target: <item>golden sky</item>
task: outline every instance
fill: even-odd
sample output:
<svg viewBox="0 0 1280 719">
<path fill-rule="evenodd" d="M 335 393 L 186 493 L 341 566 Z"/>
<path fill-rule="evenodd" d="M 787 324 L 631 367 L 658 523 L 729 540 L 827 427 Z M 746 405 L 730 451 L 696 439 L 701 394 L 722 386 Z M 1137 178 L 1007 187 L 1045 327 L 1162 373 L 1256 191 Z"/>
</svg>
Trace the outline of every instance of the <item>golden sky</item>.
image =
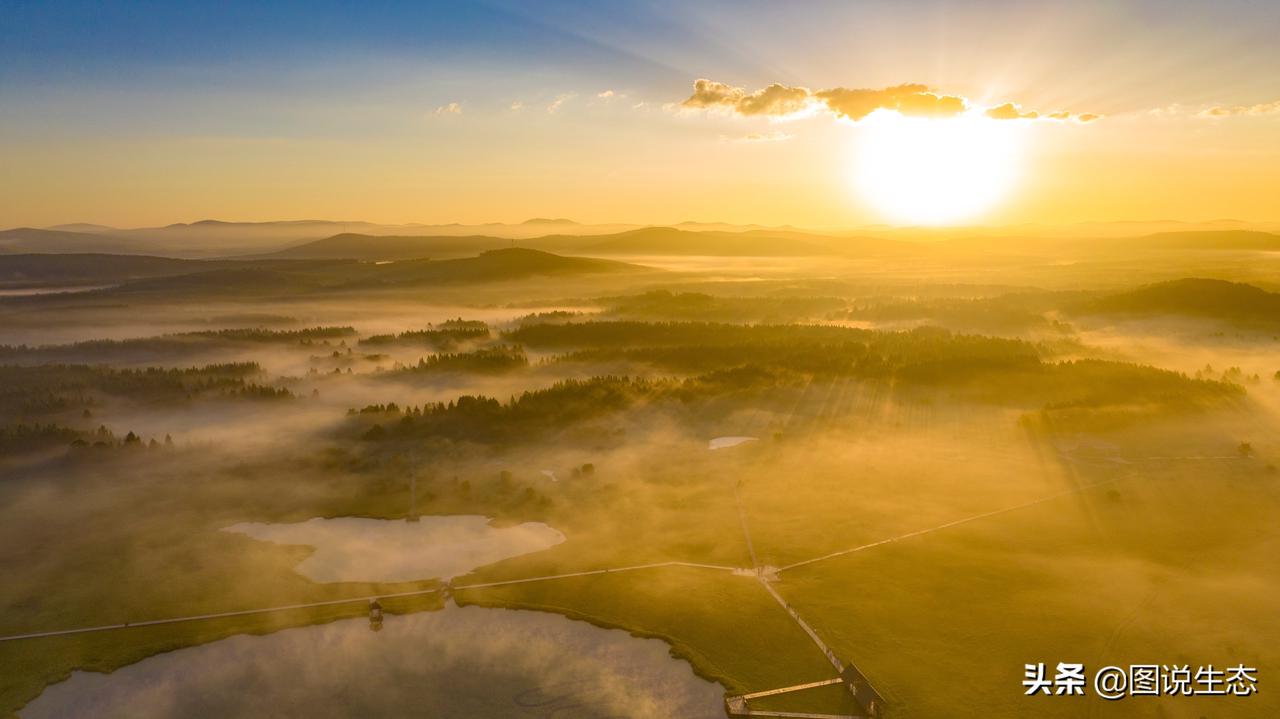
<svg viewBox="0 0 1280 719">
<path fill-rule="evenodd" d="M 1137 219 L 1280 219 L 1280 4 L 1241 1 L 1218 3 L 704 3 L 541 4 L 405 5 L 358 13 L 351 8 L 231 3 L 193 15 L 178 7 L 141 14 L 124 6 L 3 6 L 0 39 L 0 227 L 85 222 L 134 227 L 195 220 L 345 219 L 381 222 L 474 223 L 552 216 L 587 222 L 671 223 L 692 220 L 827 227 L 930 220 L 912 208 L 947 200 L 976 208 L 953 221 L 999 224 Z M 961 151 L 948 165 L 933 166 L 938 156 Z"/>
</svg>

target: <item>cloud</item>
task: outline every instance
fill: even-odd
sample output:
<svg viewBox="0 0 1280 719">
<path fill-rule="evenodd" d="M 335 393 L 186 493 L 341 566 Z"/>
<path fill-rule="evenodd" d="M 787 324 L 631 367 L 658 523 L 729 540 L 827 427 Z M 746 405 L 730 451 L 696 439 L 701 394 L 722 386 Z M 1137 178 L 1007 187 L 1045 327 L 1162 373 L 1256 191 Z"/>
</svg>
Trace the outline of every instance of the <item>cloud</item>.
<svg viewBox="0 0 1280 719">
<path fill-rule="evenodd" d="M 519 100 L 515 100 L 510 105 L 510 110 L 515 111 L 521 111 L 524 107 L 524 103 Z"/>
<path fill-rule="evenodd" d="M 459 102 L 451 102 L 446 105 L 441 106 L 436 108 L 434 112 L 437 115 L 457 115 L 462 114 L 462 108 Z"/>
<path fill-rule="evenodd" d="M 781 132 L 773 132 L 769 133 L 750 133 L 746 135 L 738 137 L 730 137 L 722 136 L 721 139 L 728 142 L 741 143 L 765 143 L 786 141 L 792 139 L 793 135 Z"/>
<path fill-rule="evenodd" d="M 555 113 L 568 101 L 575 96 L 571 93 L 558 95 L 547 107 L 547 113 Z"/>
<path fill-rule="evenodd" d="M 1038 112 L 1034 111 L 1024 111 L 1016 104 L 1011 102 L 1007 102 L 1003 104 L 989 109 L 985 111 L 986 116 L 995 119 L 1005 120 L 1012 119 L 1035 119 L 1040 116 Z M 1053 115 L 1065 115 L 1068 113 L 1053 113 Z M 1056 119 L 1065 119 L 1065 117 L 1057 117 Z"/>
<path fill-rule="evenodd" d="M 1185 107 L 1179 103 L 1174 103 L 1161 107 L 1152 108 L 1146 111 L 1146 114 L 1155 117 L 1176 117 L 1185 113 Z"/>
<path fill-rule="evenodd" d="M 910 116 L 940 116 L 947 117 L 960 114 L 969 109 L 967 101 L 962 97 L 950 95 L 939 95 L 929 92 L 906 95 L 898 99 L 896 108 L 900 113 Z"/>
<path fill-rule="evenodd" d="M 1252 105 L 1222 106 L 1214 106 L 1201 111 L 1196 116 L 1204 118 L 1218 118 L 1240 116 L 1255 116 L 1280 114 L 1280 100 Z"/>
<path fill-rule="evenodd" d="M 926 85 L 909 83 L 881 89 L 860 89 L 838 88 L 819 91 L 815 96 L 824 103 L 827 108 L 839 117 L 859 121 L 879 109 L 892 110 L 908 116 L 933 117 L 949 117 L 963 113 L 969 108 L 966 100 L 960 96 L 938 94 Z"/>
<path fill-rule="evenodd" d="M 737 103 L 745 94 L 745 90 L 707 79 L 697 79 L 694 83 L 694 93 L 682 103 L 682 107 L 693 109 L 708 109 L 718 107 L 735 107 Z"/>
<path fill-rule="evenodd" d="M 911 117 L 952 117 L 968 112 L 971 108 L 970 101 L 959 95 L 943 93 L 925 84 L 909 83 L 877 89 L 839 87 L 814 91 L 801 86 L 791 86 L 775 83 L 754 92 L 709 79 L 702 78 L 695 81 L 693 93 L 681 103 L 680 108 L 696 110 L 721 110 L 744 116 L 782 117 L 795 115 L 817 108 L 825 109 L 837 117 L 857 122 L 879 110 L 889 110 Z M 1090 113 L 1077 115 L 1067 112 L 1042 113 L 1026 109 L 1013 102 L 985 109 L 986 116 L 996 119 L 1048 119 L 1090 122 L 1102 116 Z"/>
<path fill-rule="evenodd" d="M 1033 120 L 1074 121 L 1082 123 L 1089 123 L 1101 118 L 1100 114 L 1090 113 L 1074 114 L 1068 111 L 1056 111 L 1044 113 L 1033 110 L 1026 110 L 1016 103 L 1012 102 L 1005 103 L 988 109 L 983 113 L 990 118 L 1000 120 Z"/>
<path fill-rule="evenodd" d="M 763 115 L 772 116 L 782 116 L 794 114 L 806 109 L 810 100 L 810 92 L 804 87 L 790 87 L 775 83 L 765 88 L 743 96 L 738 101 L 735 108 L 740 114 L 751 116 Z"/>
<path fill-rule="evenodd" d="M 694 93 L 682 103 L 682 107 L 692 109 L 707 109 L 724 108 L 745 116 L 782 116 L 797 113 L 809 105 L 812 95 L 808 89 L 801 87 L 790 87 L 776 83 L 751 93 L 722 83 L 705 79 L 697 79 L 694 84 Z"/>
<path fill-rule="evenodd" d="M 839 117 L 860 120 L 878 109 L 888 109 L 912 116 L 952 116 L 968 110 L 967 102 L 959 96 L 936 94 L 927 85 L 907 84 L 881 89 L 833 88 L 814 92 L 804 87 L 775 83 L 754 92 L 707 79 L 697 79 L 694 84 L 694 92 L 681 105 L 686 109 L 726 109 L 743 116 L 785 116 L 797 114 L 813 107 L 824 107 Z"/>
<path fill-rule="evenodd" d="M 598 98 L 606 99 L 615 97 L 616 93 L 611 89 L 607 89 L 599 93 L 595 96 Z"/>
</svg>

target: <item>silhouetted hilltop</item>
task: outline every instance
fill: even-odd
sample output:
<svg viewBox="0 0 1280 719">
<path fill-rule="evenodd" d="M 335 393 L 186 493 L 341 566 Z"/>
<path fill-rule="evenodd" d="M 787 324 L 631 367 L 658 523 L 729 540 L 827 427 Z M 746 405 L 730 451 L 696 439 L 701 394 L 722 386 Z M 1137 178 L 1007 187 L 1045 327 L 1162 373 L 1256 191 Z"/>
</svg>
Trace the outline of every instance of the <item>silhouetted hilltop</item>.
<svg viewBox="0 0 1280 719">
<path fill-rule="evenodd" d="M 192 295 L 268 296 L 311 291 L 323 288 L 328 282 L 324 275 L 300 267 L 298 271 L 250 267 L 221 268 L 188 274 L 151 278 L 130 282 L 103 292 L 113 294 L 129 294 L 150 293 Z"/>
<path fill-rule="evenodd" d="M 521 225 L 577 225 L 581 223 L 565 218 L 531 218 L 522 222 Z"/>
<path fill-rule="evenodd" d="M 651 227 L 624 232 L 609 236 L 595 238 L 597 242 L 584 246 L 582 252 L 590 254 L 750 256 L 801 256 L 833 254 L 833 249 L 812 239 L 798 237 L 798 233 L 759 231 L 736 233 L 712 231 L 694 232 L 668 227 Z"/>
<path fill-rule="evenodd" d="M 1280 250 L 1280 235 L 1271 233 L 1246 230 L 1216 230 L 1212 231 L 1181 231 L 1156 233 L 1137 238 L 1138 242 L 1161 248 L 1173 249 L 1212 250 Z"/>
<path fill-rule="evenodd" d="M 71 223 L 42 228 L 44 229 L 51 230 L 88 233 L 111 232 L 117 231 L 115 227 L 91 223 Z"/>
<path fill-rule="evenodd" d="M 1218 251 L 1280 250 L 1280 234 L 1274 234 L 1275 224 L 1219 221 L 1208 223 L 1145 222 L 1088 224 L 1072 226 L 1029 226 L 954 228 L 867 228 L 845 232 L 815 232 L 786 227 L 689 222 L 673 227 L 614 224 L 585 225 L 566 218 L 537 217 L 518 223 L 385 225 L 361 221 L 302 220 L 239 222 L 208 219 L 159 227 L 117 228 L 81 223 L 42 228 L 23 227 L 0 231 L 0 253 L 101 253 L 188 257 L 254 257 L 385 260 L 468 256 L 484 250 L 515 245 L 559 253 L 603 255 L 812 256 L 831 255 L 885 256 L 921 253 L 923 245 L 963 250 L 1092 254 L 1100 251 L 1144 254 L 1161 250 Z"/>
<path fill-rule="evenodd" d="M 1280 324 L 1280 294 L 1268 292 L 1253 285 L 1214 279 L 1188 278 L 1155 284 L 1091 301 L 1080 306 L 1077 311 L 1087 314 L 1116 314 L 1142 316 L 1177 315 L 1211 318 L 1230 322 Z"/>
<path fill-rule="evenodd" d="M 667 227 L 650 227 L 603 235 L 578 235 L 558 234 L 515 240 L 482 235 L 460 236 L 382 236 L 348 233 L 310 242 L 262 256 L 278 258 L 347 258 L 365 260 L 395 260 L 469 255 L 480 251 L 509 247 L 516 243 L 522 248 L 590 255 L 819 256 L 857 250 L 885 251 L 907 246 L 894 241 L 859 238 L 833 238 L 783 231 L 718 232 L 714 231 L 693 232 Z"/>
<path fill-rule="evenodd" d="M 562 256 L 526 248 L 507 248 L 484 252 L 476 257 L 446 260 L 410 260 L 374 266 L 367 276 L 347 286 L 352 287 L 386 287 L 451 284 L 513 280 L 537 277 L 586 275 L 590 274 L 653 271 L 641 266 L 609 260 Z"/>
<path fill-rule="evenodd" d="M 93 233 L 23 227 L 0 231 L 0 252 L 15 253 L 104 253 L 131 252 L 137 247 L 137 243 L 125 238 Z"/>
<path fill-rule="evenodd" d="M 83 284 L 114 282 L 158 276 L 182 274 L 211 268 L 210 264 L 198 261 L 141 255 L 125 255 L 98 253 L 75 253 L 71 254 L 28 254 L 0 255 L 0 284 L 11 286 L 26 286 L 52 283 Z"/>
<path fill-rule="evenodd" d="M 511 246 L 511 240 L 480 235 L 460 236 L 382 236 L 352 233 L 343 233 L 264 255 L 259 257 L 298 259 L 354 259 L 370 261 L 385 260 L 399 260 L 438 257 L 471 255 L 481 251 Z"/>
<path fill-rule="evenodd" d="M 126 254 L 88 253 L 66 253 L 62 254 L 28 254 L 0 255 L 0 287 L 21 288 L 85 285 L 120 284 L 133 288 L 163 289 L 168 287 L 233 285 L 228 278 L 245 277 L 251 271 L 292 273 L 330 282 L 349 278 L 352 272 L 359 272 L 362 266 L 350 260 L 202 260 Z"/>
<path fill-rule="evenodd" d="M 293 294 L 337 292 L 359 289 L 389 289 L 509 281 L 540 277 L 565 277 L 597 274 L 654 271 L 649 268 L 610 260 L 569 257 L 523 248 L 508 248 L 489 251 L 473 257 L 443 260 L 420 259 L 374 263 L 349 260 L 252 260 L 230 261 L 172 260 L 172 265 L 157 264 L 153 271 L 159 273 L 168 268 L 168 274 L 129 281 L 95 293 L 112 295 L 171 294 L 176 296 L 275 297 Z M 118 257 L 109 260 L 128 268 L 133 257 Z"/>
</svg>

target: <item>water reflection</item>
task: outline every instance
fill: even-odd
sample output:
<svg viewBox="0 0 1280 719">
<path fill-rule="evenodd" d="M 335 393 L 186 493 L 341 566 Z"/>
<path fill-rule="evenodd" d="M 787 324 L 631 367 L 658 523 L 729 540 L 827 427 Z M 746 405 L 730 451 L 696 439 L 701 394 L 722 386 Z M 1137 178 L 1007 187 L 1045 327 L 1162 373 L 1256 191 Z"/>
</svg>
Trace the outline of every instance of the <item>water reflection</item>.
<svg viewBox="0 0 1280 719">
<path fill-rule="evenodd" d="M 108 674 L 77 672 L 68 680 L 49 688 L 19 714 L 25 719 L 84 717 L 124 718 L 275 717 L 439 717 L 447 719 L 531 718 L 536 719 L 723 719 L 722 688 L 695 676 L 687 663 L 671 658 L 667 644 L 547 613 L 451 606 L 443 611 L 385 618 L 385 629 L 372 633 L 365 618 L 286 630 L 264 636 L 240 636 L 156 656 Z"/>
</svg>

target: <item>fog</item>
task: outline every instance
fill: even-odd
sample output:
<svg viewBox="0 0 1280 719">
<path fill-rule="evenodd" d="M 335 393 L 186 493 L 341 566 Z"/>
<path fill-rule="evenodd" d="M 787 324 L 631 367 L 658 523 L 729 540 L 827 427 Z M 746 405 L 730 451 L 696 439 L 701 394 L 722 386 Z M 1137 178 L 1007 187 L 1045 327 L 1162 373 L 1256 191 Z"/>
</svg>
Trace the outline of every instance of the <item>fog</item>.
<svg viewBox="0 0 1280 719">
<path fill-rule="evenodd" d="M 424 516 L 412 522 L 363 518 L 318 518 L 294 524 L 238 523 L 222 530 L 277 544 L 312 547 L 315 551 L 294 568 L 298 573 L 316 582 L 364 582 L 393 583 L 429 579 L 449 579 L 507 558 L 542 550 L 565 541 L 561 533 L 543 523 L 528 522 L 506 527 L 492 527 L 489 518 L 477 515 Z"/>
<path fill-rule="evenodd" d="M 1280 367 L 1274 328 L 1232 315 L 1107 310 L 1103 300 L 1168 277 L 1192 277 L 1215 265 L 1226 280 L 1259 273 L 1252 258 L 1167 261 L 1135 273 L 1136 256 L 1069 258 L 1028 252 L 996 261 L 953 251 L 953 258 L 775 258 L 639 255 L 628 259 L 662 273 L 566 275 L 368 290 L 221 288 L 214 298 L 178 283 L 158 294 L 105 292 L 0 299 L 4 384 L 0 446 L 0 635 L 129 624 L 127 628 L 0 642 L 0 709 L 25 716 L 75 716 L 91 705 L 106 715 L 251 716 L 263 705 L 295 715 L 322 710 L 341 686 L 347 712 L 393 717 L 420 703 L 470 716 L 553 715 L 513 698 L 564 685 L 578 716 L 718 716 L 721 697 L 830 678 L 831 662 L 761 584 L 768 583 L 843 662 L 853 662 L 903 715 L 948 716 L 957 696 L 975 697 L 995 716 L 1081 716 L 1078 706 L 1018 701 L 1023 662 L 1246 664 L 1279 667 L 1277 630 L 1248 619 L 1269 613 L 1280 577 L 1269 557 L 1277 545 Z M 847 690 L 830 688 L 761 699 L 758 708 L 840 714 L 856 708 Z M 1092 716 L 1177 717 L 1212 712 L 1200 703 L 1082 701 Z M 368 597 L 386 597 L 383 631 L 368 631 Z M 140 626 L 144 622 L 231 612 L 254 613 Z M 1280 710 L 1262 694 L 1249 707 Z"/>
</svg>

